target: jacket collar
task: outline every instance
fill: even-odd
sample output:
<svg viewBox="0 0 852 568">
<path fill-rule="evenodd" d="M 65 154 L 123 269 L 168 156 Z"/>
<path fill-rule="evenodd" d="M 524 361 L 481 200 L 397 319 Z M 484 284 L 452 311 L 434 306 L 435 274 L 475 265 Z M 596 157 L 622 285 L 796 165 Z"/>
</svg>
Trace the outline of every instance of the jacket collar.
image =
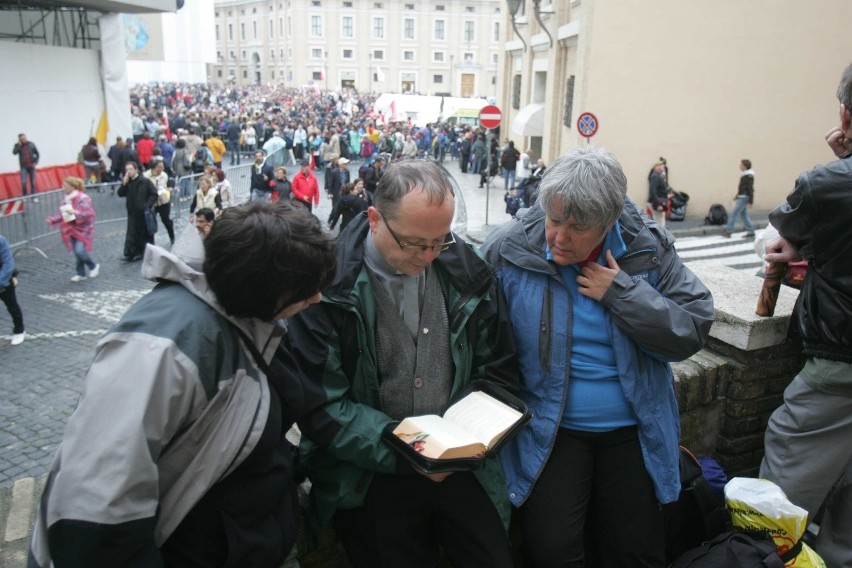
<svg viewBox="0 0 852 568">
<path fill-rule="evenodd" d="M 537 201 L 531 208 L 520 210 L 505 232 L 499 247 L 500 257 L 506 261 L 526 269 L 547 273 L 555 273 L 556 269 L 553 263 L 548 262 L 545 256 L 545 212 Z M 674 237 L 667 231 L 648 218 L 643 218 L 638 206 L 625 196 L 625 205 L 618 224 L 621 230 L 621 238 L 627 248 L 626 255 L 635 250 L 663 245 L 667 249 L 674 243 Z"/>
</svg>

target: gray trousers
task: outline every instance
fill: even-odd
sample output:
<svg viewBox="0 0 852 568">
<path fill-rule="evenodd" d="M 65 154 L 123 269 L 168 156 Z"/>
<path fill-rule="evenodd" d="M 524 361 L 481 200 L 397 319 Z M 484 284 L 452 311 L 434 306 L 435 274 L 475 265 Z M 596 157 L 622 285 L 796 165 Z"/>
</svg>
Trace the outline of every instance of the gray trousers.
<svg viewBox="0 0 852 568">
<path fill-rule="evenodd" d="M 793 503 L 807 510 L 812 519 L 824 501 L 826 506 L 817 541 L 816 550 L 830 568 L 852 568 L 852 397 L 826 394 L 810 386 L 798 375 L 784 392 L 784 404 L 770 416 L 765 437 L 765 455 L 760 470 L 760 476 L 778 484 Z"/>
</svg>

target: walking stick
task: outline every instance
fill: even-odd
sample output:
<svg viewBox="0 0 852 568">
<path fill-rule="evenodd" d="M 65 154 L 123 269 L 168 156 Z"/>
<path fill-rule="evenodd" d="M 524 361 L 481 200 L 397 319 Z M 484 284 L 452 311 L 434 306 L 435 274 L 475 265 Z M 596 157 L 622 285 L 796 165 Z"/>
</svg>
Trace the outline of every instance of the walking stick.
<svg viewBox="0 0 852 568">
<path fill-rule="evenodd" d="M 774 313 L 782 280 L 787 268 L 787 262 L 777 262 L 768 264 L 756 309 L 756 314 L 765 317 L 771 317 Z"/>
</svg>

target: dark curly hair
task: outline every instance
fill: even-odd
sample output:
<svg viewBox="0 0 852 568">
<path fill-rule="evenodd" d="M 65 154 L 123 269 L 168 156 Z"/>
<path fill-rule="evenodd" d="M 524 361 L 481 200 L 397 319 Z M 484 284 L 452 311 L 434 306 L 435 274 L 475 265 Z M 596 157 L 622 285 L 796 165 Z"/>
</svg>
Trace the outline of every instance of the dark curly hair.
<svg viewBox="0 0 852 568">
<path fill-rule="evenodd" d="M 204 239 L 205 257 L 203 269 L 210 287 L 227 313 L 232 316 L 257 318 L 268 321 L 288 306 L 311 297 L 330 283 L 335 271 L 335 252 L 333 240 L 324 233 L 319 220 L 307 211 L 279 201 L 275 203 L 253 202 L 247 205 L 226 209 L 213 225 L 210 234 Z"/>
</svg>

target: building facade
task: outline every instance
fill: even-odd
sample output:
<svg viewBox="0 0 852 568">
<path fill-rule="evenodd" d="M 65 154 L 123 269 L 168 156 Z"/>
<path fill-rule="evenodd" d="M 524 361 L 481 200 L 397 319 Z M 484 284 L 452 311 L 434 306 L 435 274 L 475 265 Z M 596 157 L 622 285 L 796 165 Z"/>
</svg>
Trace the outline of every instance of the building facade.
<svg viewBox="0 0 852 568">
<path fill-rule="evenodd" d="M 217 62 L 209 67 L 208 80 L 213 83 L 258 84 L 276 83 L 296 87 L 311 85 L 332 89 L 354 88 L 360 91 L 461 96 L 495 97 L 497 90 L 497 66 L 503 39 L 502 32 L 504 5 L 500 0 L 447 0 L 432 2 L 403 0 L 218 0 L 215 5 Z"/>
<path fill-rule="evenodd" d="M 499 65 L 497 99 L 503 113 L 503 135 L 549 162 L 572 147 L 587 143 L 577 124 L 584 112 L 594 116 L 582 124 L 587 134 L 597 127 L 590 141 L 612 150 L 625 168 L 631 198 L 643 205 L 647 198 L 649 169 L 663 156 L 668 162 L 671 186 L 690 195 L 687 215 L 704 215 L 713 203 L 723 203 L 729 211 L 738 186 L 740 159 L 751 159 L 756 174 L 755 208 L 772 209 L 785 198 L 799 172 L 834 158 L 824 142 L 824 134 L 839 122 L 835 92 L 842 69 L 852 61 L 846 42 L 852 14 L 852 4 L 843 0 L 814 0 L 805 6 L 798 0 L 780 0 L 770 5 L 765 3 L 608 0 L 504 0 L 502 23 L 504 35 Z"/>
</svg>

